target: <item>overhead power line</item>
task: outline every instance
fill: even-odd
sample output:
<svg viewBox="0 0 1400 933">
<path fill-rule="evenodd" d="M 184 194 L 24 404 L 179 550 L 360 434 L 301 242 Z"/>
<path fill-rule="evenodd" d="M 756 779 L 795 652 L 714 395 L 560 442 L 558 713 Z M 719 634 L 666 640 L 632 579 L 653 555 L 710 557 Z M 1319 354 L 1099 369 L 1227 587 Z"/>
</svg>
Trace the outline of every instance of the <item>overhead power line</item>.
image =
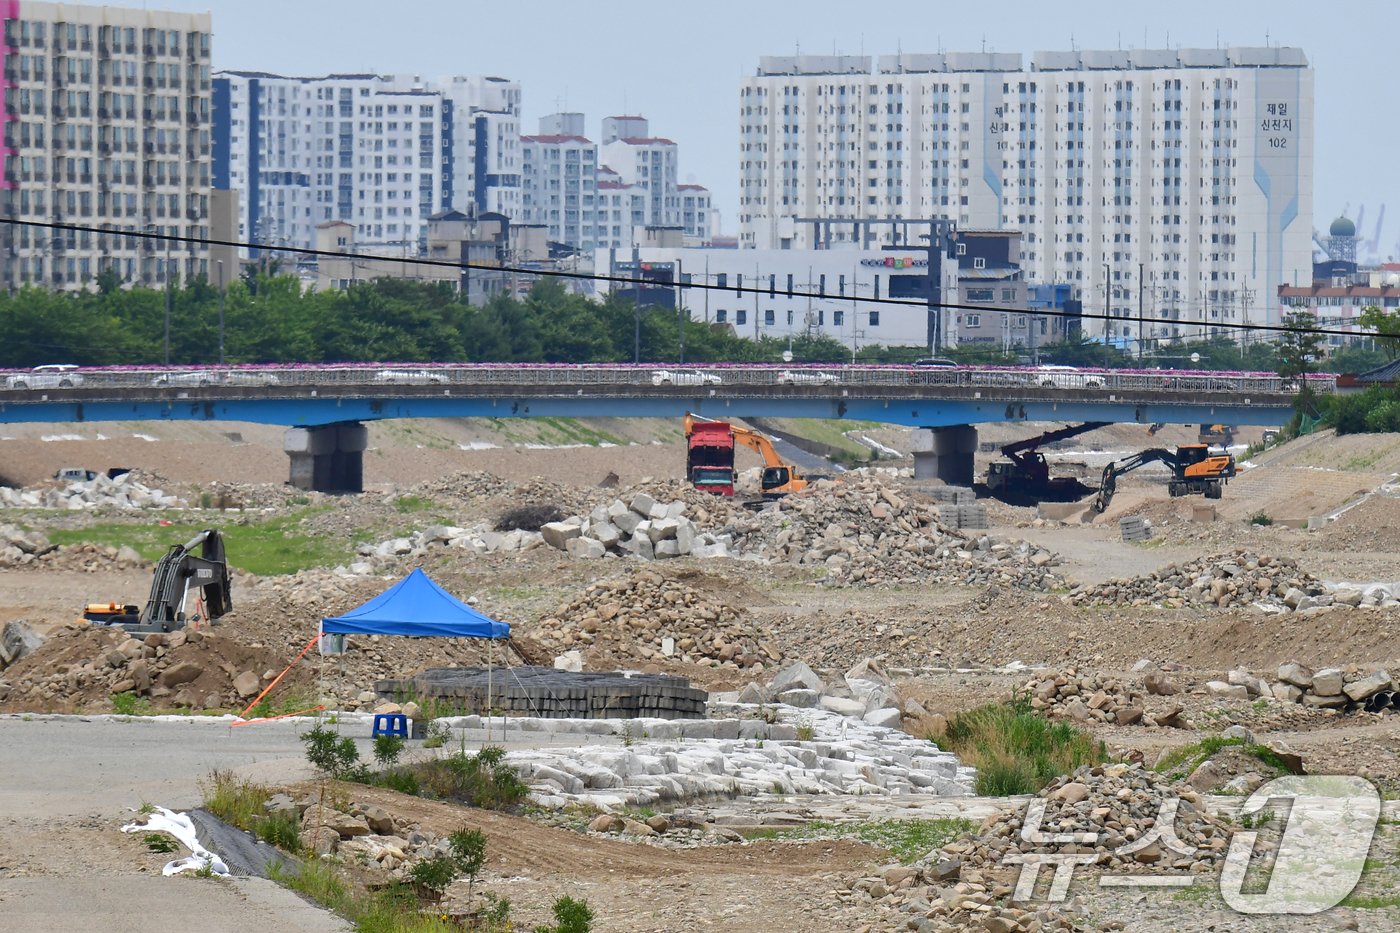
<svg viewBox="0 0 1400 933">
<path fill-rule="evenodd" d="M 751 286 L 703 283 L 660 283 L 641 277 L 518 266 L 357 253 L 245 241 L 182 236 L 136 230 L 0 217 L 0 223 L 56 231 L 83 232 L 164 242 L 295 254 L 299 256 L 381 262 L 386 261 L 409 265 L 615 283 L 634 287 L 647 284 L 736 295 L 750 295 L 849 302 L 885 306 L 1023 315 L 1078 320 L 1096 320 L 1119 323 L 1138 322 L 1247 332 L 1285 334 L 1311 334 L 1357 338 L 1388 336 L 1375 331 L 1351 330 L 1318 326 L 1291 327 L 1280 324 L 1194 321 L 1172 318 L 1118 316 L 1103 312 L 1074 312 L 1045 308 L 1011 308 L 951 302 L 850 295 Z"/>
</svg>

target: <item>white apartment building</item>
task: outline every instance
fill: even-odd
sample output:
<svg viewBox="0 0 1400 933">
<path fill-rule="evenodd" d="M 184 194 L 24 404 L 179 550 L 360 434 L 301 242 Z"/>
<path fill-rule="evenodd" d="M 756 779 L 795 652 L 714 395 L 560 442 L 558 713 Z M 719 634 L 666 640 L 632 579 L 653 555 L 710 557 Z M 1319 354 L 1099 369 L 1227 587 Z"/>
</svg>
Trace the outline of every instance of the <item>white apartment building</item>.
<svg viewBox="0 0 1400 933">
<path fill-rule="evenodd" d="M 706 187 L 695 184 L 682 184 L 677 187 L 680 206 L 680 224 L 687 239 L 694 240 L 697 245 L 706 245 L 713 236 L 714 215 L 711 194 Z"/>
<path fill-rule="evenodd" d="M 596 247 L 604 249 L 618 249 L 630 247 L 634 241 L 634 231 L 646 227 L 648 192 L 644 187 L 624 183 L 618 174 L 605 166 L 599 166 L 598 175 L 594 226 Z"/>
<path fill-rule="evenodd" d="M 546 226 L 549 240 L 591 251 L 598 245 L 596 232 L 598 188 L 597 146 L 583 135 L 584 114 L 552 114 L 540 119 L 540 135 L 521 137 L 521 190 L 523 223 Z"/>
<path fill-rule="evenodd" d="M 0 214 L 21 220 L 109 227 L 129 231 L 192 237 L 210 236 L 210 15 L 27 1 L 0 4 L 3 33 L 3 85 L 0 89 L 0 121 L 4 133 L 0 151 Z M 100 270 L 110 269 L 127 281 L 162 286 L 170 276 L 185 280 L 210 273 L 208 247 L 192 244 L 169 245 L 111 234 L 58 231 L 0 224 L 0 287 L 15 288 L 27 282 L 64 290 L 90 286 Z"/>
<path fill-rule="evenodd" d="M 1087 312 L 1136 319 L 1140 302 L 1153 323 L 1149 337 L 1189 336 L 1219 323 L 1275 320 L 1277 286 L 1311 276 L 1313 74 L 1301 49 L 1263 48 L 1037 52 L 1027 66 L 1019 54 L 883 55 L 874 69 L 868 56 L 762 58 L 756 75 L 740 87 L 741 245 L 760 249 L 815 246 L 821 229 L 798 218 L 949 218 L 964 227 L 1020 230 L 1027 282 L 1075 285 Z M 1136 337 L 1136 324 L 1088 320 L 1086 330 L 1116 340 Z M 863 245 L 877 245 L 891 228 L 872 226 Z"/>
<path fill-rule="evenodd" d="M 603 141 L 599 156 L 600 161 L 618 174 L 622 183 L 637 186 L 646 191 L 646 224 L 653 226 L 679 226 L 681 222 L 680 197 L 678 191 L 678 146 L 669 139 L 650 136 L 647 119 L 637 116 L 612 116 L 603 120 Z"/>
<path fill-rule="evenodd" d="M 520 210 L 518 118 L 513 112 L 483 109 L 489 107 L 519 108 L 519 86 L 501 79 L 470 77 L 425 81 L 416 76 L 336 75 L 309 78 L 231 71 L 218 73 L 214 82 L 214 186 L 242 190 L 241 240 L 311 248 L 317 226 L 332 219 L 354 223 L 360 247 L 377 252 L 421 252 L 426 242 L 428 217 L 452 207 L 474 214 L 496 211 L 516 217 Z"/>
</svg>

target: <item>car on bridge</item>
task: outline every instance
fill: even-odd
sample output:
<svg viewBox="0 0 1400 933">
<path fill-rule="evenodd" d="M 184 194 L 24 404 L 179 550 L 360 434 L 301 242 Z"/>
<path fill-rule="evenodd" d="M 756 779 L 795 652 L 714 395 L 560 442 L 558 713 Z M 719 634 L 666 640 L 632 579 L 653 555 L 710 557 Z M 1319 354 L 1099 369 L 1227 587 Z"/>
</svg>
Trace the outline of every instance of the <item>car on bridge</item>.
<svg viewBox="0 0 1400 933">
<path fill-rule="evenodd" d="M 778 372 L 777 382 L 782 385 L 833 385 L 840 382 L 839 376 L 830 373 L 818 372 L 786 371 Z"/>
<path fill-rule="evenodd" d="M 1106 384 L 1104 377 L 1097 373 L 1084 373 L 1074 366 L 1046 364 L 1038 367 L 1034 374 L 1034 381 L 1036 385 L 1043 387 L 1074 388 L 1103 388 Z"/>
<path fill-rule="evenodd" d="M 425 370 L 391 369 L 384 369 L 376 372 L 372 378 L 373 382 L 381 384 L 412 385 L 445 384 L 449 381 L 446 375 Z"/>
<path fill-rule="evenodd" d="M 698 372 L 675 372 L 662 370 L 653 372 L 651 379 L 653 386 L 701 386 L 722 384 L 723 380 L 720 376 L 712 373 Z"/>
<path fill-rule="evenodd" d="M 187 386 L 210 386 L 218 383 L 220 374 L 211 370 L 198 370 L 198 371 L 164 373 L 156 374 L 151 380 L 150 385 L 154 387 Z"/>
<path fill-rule="evenodd" d="M 221 374 L 222 378 L 222 384 L 232 386 L 263 386 L 280 385 L 280 380 L 276 375 L 271 373 L 252 371 L 229 371 Z"/>
<path fill-rule="evenodd" d="M 76 371 L 80 368 L 75 364 L 46 364 L 34 367 L 30 372 L 6 376 L 5 383 L 7 388 L 18 389 L 34 389 L 67 388 L 83 385 L 84 377 Z"/>
</svg>

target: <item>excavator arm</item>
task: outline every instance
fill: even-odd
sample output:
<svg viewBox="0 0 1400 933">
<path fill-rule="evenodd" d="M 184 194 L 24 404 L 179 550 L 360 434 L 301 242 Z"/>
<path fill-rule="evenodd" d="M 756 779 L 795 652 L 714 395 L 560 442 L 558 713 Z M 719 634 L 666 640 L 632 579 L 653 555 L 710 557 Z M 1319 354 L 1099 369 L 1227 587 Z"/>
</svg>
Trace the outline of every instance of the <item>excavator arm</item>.
<svg viewBox="0 0 1400 933">
<path fill-rule="evenodd" d="M 128 631 L 169 632 L 185 625 L 184 608 L 191 587 L 201 590 L 206 617 L 214 620 L 231 610 L 230 579 L 221 535 L 217 530 L 207 529 L 183 545 L 173 545 L 156 567 L 148 600 L 135 627 L 128 627 Z M 201 549 L 198 556 L 192 552 L 197 548 Z"/>
<path fill-rule="evenodd" d="M 1176 464 L 1176 457 L 1170 450 L 1155 448 L 1142 451 L 1121 461 L 1111 462 L 1104 467 L 1100 487 L 1093 504 L 1094 513 L 1102 513 L 1109 505 L 1116 490 L 1117 478 L 1148 463 L 1160 461 L 1174 468 Z"/>
<path fill-rule="evenodd" d="M 808 481 L 800 475 L 795 467 L 785 462 L 777 452 L 768 438 L 757 431 L 736 425 L 731 427 L 735 441 L 757 452 L 763 460 L 762 488 L 764 496 L 773 498 L 799 491 L 807 487 Z"/>
</svg>

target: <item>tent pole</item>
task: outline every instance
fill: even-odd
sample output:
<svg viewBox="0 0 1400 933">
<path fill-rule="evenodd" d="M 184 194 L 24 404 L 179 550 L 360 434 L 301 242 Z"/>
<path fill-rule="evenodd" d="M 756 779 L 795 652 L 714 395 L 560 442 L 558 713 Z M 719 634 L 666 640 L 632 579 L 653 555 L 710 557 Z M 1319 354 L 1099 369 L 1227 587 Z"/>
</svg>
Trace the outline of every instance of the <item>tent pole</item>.
<svg viewBox="0 0 1400 933">
<path fill-rule="evenodd" d="M 487 738 L 488 744 L 492 739 L 492 672 L 493 646 L 488 644 L 488 675 L 487 720 Z M 493 638 L 488 641 L 494 641 Z"/>
</svg>

